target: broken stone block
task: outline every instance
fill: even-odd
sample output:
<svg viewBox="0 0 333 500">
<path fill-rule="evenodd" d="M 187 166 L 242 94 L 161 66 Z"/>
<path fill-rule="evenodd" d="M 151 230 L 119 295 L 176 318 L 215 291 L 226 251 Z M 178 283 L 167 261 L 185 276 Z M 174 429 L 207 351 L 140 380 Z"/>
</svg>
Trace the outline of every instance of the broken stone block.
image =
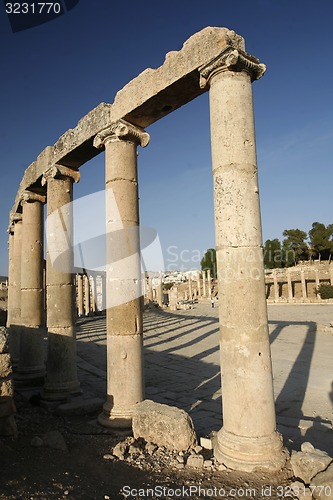
<svg viewBox="0 0 333 500">
<path fill-rule="evenodd" d="M 135 438 L 141 437 L 147 441 L 154 443 L 159 446 L 164 446 L 170 450 L 187 450 L 197 444 L 196 436 L 192 420 L 188 414 L 183 410 L 163 404 L 156 403 L 150 400 L 146 400 L 135 405 L 133 415 L 133 434 Z"/>
<path fill-rule="evenodd" d="M 303 443 L 302 450 L 309 450 L 297 452 L 293 451 L 291 457 L 290 462 L 295 476 L 303 480 L 305 484 L 309 484 L 312 479 L 320 472 L 325 470 L 332 461 L 332 459 L 327 453 L 317 449 L 313 448 L 310 443 Z"/>
<path fill-rule="evenodd" d="M 188 467 L 200 469 L 203 467 L 204 463 L 204 459 L 202 455 L 190 455 L 187 460 L 186 465 Z"/>
<path fill-rule="evenodd" d="M 333 462 L 325 471 L 318 473 L 315 478 L 311 482 L 310 488 L 312 492 L 313 496 L 316 500 L 333 500 Z"/>
</svg>

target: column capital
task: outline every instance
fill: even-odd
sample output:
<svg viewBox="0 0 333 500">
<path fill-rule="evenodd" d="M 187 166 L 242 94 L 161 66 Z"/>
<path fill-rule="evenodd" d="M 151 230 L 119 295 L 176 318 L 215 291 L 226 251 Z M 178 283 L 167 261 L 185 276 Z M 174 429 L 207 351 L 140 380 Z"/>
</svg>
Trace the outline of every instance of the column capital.
<svg viewBox="0 0 333 500">
<path fill-rule="evenodd" d="M 41 183 L 43 187 L 50 179 L 60 178 L 63 177 L 67 177 L 71 178 L 75 183 L 79 182 L 80 178 L 80 172 L 71 168 L 56 164 L 46 170 L 43 174 Z"/>
<path fill-rule="evenodd" d="M 200 74 L 200 79 L 199 83 L 201 88 L 205 88 L 213 75 L 221 71 L 226 71 L 228 70 L 238 72 L 245 71 L 250 74 L 251 80 L 253 81 L 262 77 L 266 70 L 265 64 L 259 62 L 259 60 L 253 56 L 241 50 L 238 50 L 233 47 L 228 46 L 216 57 L 209 62 L 198 69 Z"/>
<path fill-rule="evenodd" d="M 149 134 L 139 127 L 135 126 L 128 122 L 121 119 L 113 123 L 108 127 L 104 129 L 96 135 L 93 144 L 95 148 L 100 149 L 105 147 L 105 143 L 111 141 L 122 140 L 135 143 L 136 145 L 140 145 L 141 147 L 145 147 L 148 145 L 150 138 Z"/>
<path fill-rule="evenodd" d="M 9 223 L 8 230 L 7 228 L 7 233 L 12 234 L 14 234 L 15 226 L 16 223 L 18 222 L 22 222 L 22 214 L 20 213 L 14 212 L 10 212 Z"/>
<path fill-rule="evenodd" d="M 21 195 L 21 202 L 20 200 L 21 205 L 24 203 L 28 202 L 31 203 L 35 202 L 46 203 L 46 196 L 35 193 L 31 191 L 25 190 Z"/>
</svg>

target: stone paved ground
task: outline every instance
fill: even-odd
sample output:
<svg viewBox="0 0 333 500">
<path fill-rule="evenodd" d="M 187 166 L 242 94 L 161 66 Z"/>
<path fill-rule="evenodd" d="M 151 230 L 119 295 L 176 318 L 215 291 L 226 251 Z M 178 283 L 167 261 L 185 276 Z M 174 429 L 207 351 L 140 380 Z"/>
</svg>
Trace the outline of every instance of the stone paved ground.
<svg viewBox="0 0 333 500">
<path fill-rule="evenodd" d="M 307 440 L 333 454 L 332 436 L 333 374 L 332 354 L 333 350 L 333 329 L 329 326 L 333 318 L 333 305 L 308 304 L 302 305 L 278 305 L 268 305 L 278 427 L 293 448 L 298 447 L 300 442 Z M 146 397 L 158 402 L 170 404 L 185 409 L 192 416 L 198 435 L 205 435 L 220 428 L 222 423 L 218 336 L 218 308 L 212 309 L 208 303 L 196 304 L 193 310 L 172 312 L 153 310 L 147 311 L 144 316 L 144 344 Z M 106 352 L 105 317 L 79 319 L 78 336 L 79 375 L 85 394 L 105 398 L 106 390 Z"/>
</svg>

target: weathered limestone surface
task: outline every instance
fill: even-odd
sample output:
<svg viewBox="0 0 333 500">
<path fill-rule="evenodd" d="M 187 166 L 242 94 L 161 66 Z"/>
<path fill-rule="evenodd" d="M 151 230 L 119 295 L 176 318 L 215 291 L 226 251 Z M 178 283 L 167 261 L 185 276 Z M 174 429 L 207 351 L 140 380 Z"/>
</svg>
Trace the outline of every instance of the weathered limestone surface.
<svg viewBox="0 0 333 500">
<path fill-rule="evenodd" d="M 245 56 L 238 51 L 230 49 L 200 69 L 204 84 L 210 84 L 210 114 L 214 187 L 214 207 L 219 298 L 221 366 L 223 402 L 223 428 L 219 431 L 214 452 L 218 461 L 232 468 L 249 472 L 259 469 L 279 470 L 285 461 L 280 437 L 276 432 L 275 413 L 265 291 L 265 284 L 262 251 L 262 240 L 256 158 L 255 136 L 251 81 L 261 76 L 266 68 L 254 58 Z"/>
<path fill-rule="evenodd" d="M 47 209 L 48 213 L 47 230 L 46 288 L 48 341 L 47 373 L 43 396 L 47 400 L 61 400 L 80 391 L 80 385 L 77 377 L 76 354 L 75 307 L 73 268 L 73 248 L 72 244 L 73 228 L 72 202 L 73 198 L 73 182 L 79 180 L 79 172 L 61 167 L 54 167 L 45 173 L 44 182 L 47 186 Z"/>
<path fill-rule="evenodd" d="M 146 146 L 149 141 L 149 135 L 143 130 L 121 120 L 96 136 L 94 144 L 98 147 L 105 147 L 106 167 L 106 224 L 107 260 L 106 264 L 107 348 L 107 400 L 98 419 L 103 426 L 126 428 L 131 427 L 133 409 L 135 404 L 143 399 L 143 333 L 142 318 L 140 250 L 137 164 L 137 145 Z"/>
<path fill-rule="evenodd" d="M 147 69 L 125 86 L 116 96 L 113 104 L 102 103 L 92 110 L 79 121 L 76 127 L 65 132 L 53 146 L 48 146 L 26 170 L 18 191 L 12 212 L 18 211 L 21 193 L 38 182 L 47 168 L 56 163 L 77 168 L 100 152 L 93 145 L 93 140 L 96 134 L 120 119 L 125 119 L 133 124 L 144 128 L 181 106 L 192 100 L 207 90 L 199 87 L 199 76 L 198 69 L 201 65 L 215 57 L 225 48 L 229 45 L 241 50 L 245 50 L 243 38 L 227 28 L 208 27 L 188 38 L 181 50 L 168 53 L 164 64 L 157 69 Z"/>
<path fill-rule="evenodd" d="M 45 372 L 44 355 L 44 300 L 43 277 L 43 265 L 44 213 L 43 209 L 46 198 L 42 196 L 26 191 L 23 196 L 22 203 L 23 207 L 22 228 L 22 242 L 21 271 L 21 319 L 20 354 L 17 378 L 22 383 L 41 383 Z"/>
<path fill-rule="evenodd" d="M 309 443 L 303 443 L 301 447 L 301 451 L 297 452 L 293 451 L 291 457 L 290 461 L 295 477 L 302 479 L 306 484 L 310 484 L 311 480 L 319 473 L 325 470 L 330 464 L 333 460 L 327 453 L 320 450 L 316 449 Z"/>
<path fill-rule="evenodd" d="M 313 497 L 317 500 L 333 500 L 333 462 L 325 471 L 321 472 L 311 481 L 311 485 L 313 493 Z"/>
<path fill-rule="evenodd" d="M 150 400 L 146 400 L 134 406 L 133 419 L 133 434 L 135 438 L 142 438 L 159 446 L 164 446 L 171 450 L 187 450 L 196 444 L 196 436 L 192 420 L 186 412 L 177 408 L 162 404 L 156 403 Z"/>
</svg>

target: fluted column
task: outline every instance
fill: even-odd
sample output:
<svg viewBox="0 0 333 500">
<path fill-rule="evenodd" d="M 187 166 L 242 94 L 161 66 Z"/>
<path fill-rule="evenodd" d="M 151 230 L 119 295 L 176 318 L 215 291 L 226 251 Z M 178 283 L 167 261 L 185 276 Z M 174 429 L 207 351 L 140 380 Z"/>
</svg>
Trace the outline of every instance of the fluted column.
<svg viewBox="0 0 333 500">
<path fill-rule="evenodd" d="M 78 182 L 80 177 L 79 172 L 60 165 L 55 165 L 44 173 L 42 184 L 47 184 L 47 222 L 46 226 L 47 244 L 46 279 L 48 341 L 47 372 L 43 397 L 48 400 L 58 400 L 67 399 L 70 395 L 80 393 L 80 386 L 77 375 L 76 352 L 75 309 L 75 295 L 73 251 L 73 215 L 72 211 L 73 191 L 73 181 Z"/>
<path fill-rule="evenodd" d="M 11 246 L 10 250 L 12 254 L 12 258 L 10 264 L 11 270 L 10 274 L 11 288 L 10 309 L 7 320 L 7 326 L 9 329 L 9 345 L 12 363 L 15 371 L 19 361 L 20 347 L 21 315 L 21 265 L 22 243 L 22 214 L 16 213 L 11 215 L 11 230 L 13 234 L 13 238 L 11 242 Z"/>
<path fill-rule="evenodd" d="M 200 69 L 201 86 L 210 84 L 210 112 L 212 157 L 214 184 L 214 202 L 220 325 L 221 339 L 220 345 L 223 407 L 223 426 L 218 435 L 214 452 L 217 460 L 234 469 L 250 472 L 257 468 L 279 470 L 284 464 L 281 439 L 276 430 L 272 373 L 265 291 L 265 283 L 257 173 L 253 106 L 251 80 L 260 77 L 265 68 L 258 60 L 242 51 L 227 47 L 218 57 Z"/>
<path fill-rule="evenodd" d="M 22 244 L 21 267 L 21 322 L 20 357 L 16 380 L 21 383 L 39 385 L 44 381 L 45 369 L 44 340 L 45 333 L 44 308 L 43 268 L 44 250 L 44 204 L 47 197 L 26 190 L 22 196 Z"/>
<path fill-rule="evenodd" d="M 189 298 L 191 301 L 193 297 L 192 288 L 192 281 L 191 276 L 189 276 L 188 281 L 188 286 Z"/>
<path fill-rule="evenodd" d="M 138 183 L 137 176 L 137 145 L 146 146 L 149 141 L 149 135 L 142 130 L 122 120 L 96 135 L 94 147 L 105 147 L 106 165 L 106 223 L 107 245 L 107 361 L 107 400 L 98 421 L 105 426 L 119 428 L 131 428 L 133 406 L 144 398 L 142 339 L 143 330 L 142 323 L 142 303 L 139 227 Z"/>
</svg>

